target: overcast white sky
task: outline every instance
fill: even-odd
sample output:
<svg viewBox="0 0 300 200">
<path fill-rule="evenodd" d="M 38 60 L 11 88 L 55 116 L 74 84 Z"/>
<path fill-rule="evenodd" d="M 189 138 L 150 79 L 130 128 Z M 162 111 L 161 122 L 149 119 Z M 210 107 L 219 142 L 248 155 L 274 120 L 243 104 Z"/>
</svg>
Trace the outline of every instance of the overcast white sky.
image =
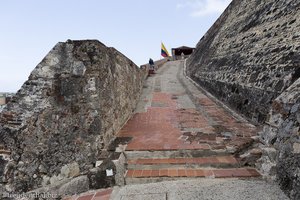
<svg viewBox="0 0 300 200">
<path fill-rule="evenodd" d="M 46 55 L 57 42 L 69 39 L 96 39 L 109 46 L 114 47 L 124 54 L 138 65 L 140 65 L 148 62 L 149 57 L 156 59 L 160 59 L 160 42 L 162 41 L 170 52 L 171 48 L 184 45 L 189 46 L 195 46 L 200 39 L 229 4 L 232 0 L 190 0 L 186 1 L 182 0 L 153 0 L 149 1 L 137 0 L 129 0 L 123 1 L 111 0 L 107 1 L 91 0 L 45 0 L 41 1 L 33 0 L 9 0 L 0 2 L 0 28 L 1 32 L 0 43 L 0 92 L 16 92 L 27 79 L 30 73 L 35 67 Z"/>
</svg>

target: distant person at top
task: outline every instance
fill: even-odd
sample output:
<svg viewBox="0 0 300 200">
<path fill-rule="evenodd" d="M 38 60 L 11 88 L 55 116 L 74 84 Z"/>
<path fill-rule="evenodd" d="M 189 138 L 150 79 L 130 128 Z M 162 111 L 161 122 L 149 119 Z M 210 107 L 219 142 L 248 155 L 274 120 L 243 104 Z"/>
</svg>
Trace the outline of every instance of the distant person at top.
<svg viewBox="0 0 300 200">
<path fill-rule="evenodd" d="M 152 58 L 149 59 L 150 70 L 153 70 L 154 72 L 155 67 L 154 62 Z"/>
<path fill-rule="evenodd" d="M 154 65 L 154 62 L 152 58 L 150 58 L 149 61 L 149 65 L 152 66 Z"/>
</svg>

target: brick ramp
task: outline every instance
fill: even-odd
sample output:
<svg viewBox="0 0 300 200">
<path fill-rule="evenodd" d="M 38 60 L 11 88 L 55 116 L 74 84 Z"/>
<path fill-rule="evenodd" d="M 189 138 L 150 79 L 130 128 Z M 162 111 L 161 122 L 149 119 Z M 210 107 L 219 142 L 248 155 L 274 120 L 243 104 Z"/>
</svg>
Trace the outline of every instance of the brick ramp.
<svg viewBox="0 0 300 200">
<path fill-rule="evenodd" d="M 232 115 L 232 112 L 204 94 L 183 75 L 183 62 L 168 62 L 153 75 L 149 77 L 145 86 L 147 94 L 143 94 L 138 107 L 143 108 L 136 112 L 135 114 L 122 129 L 118 135 L 118 139 L 127 138 L 132 138 L 127 144 L 125 153 L 128 159 L 127 171 L 125 178 L 127 184 L 153 182 L 167 180 L 173 180 L 185 178 L 230 178 L 234 177 L 243 178 L 259 177 L 260 175 L 255 168 L 249 167 L 244 167 L 238 155 L 247 150 L 255 143 L 255 137 L 258 131 L 256 127 L 237 115 Z"/>
</svg>

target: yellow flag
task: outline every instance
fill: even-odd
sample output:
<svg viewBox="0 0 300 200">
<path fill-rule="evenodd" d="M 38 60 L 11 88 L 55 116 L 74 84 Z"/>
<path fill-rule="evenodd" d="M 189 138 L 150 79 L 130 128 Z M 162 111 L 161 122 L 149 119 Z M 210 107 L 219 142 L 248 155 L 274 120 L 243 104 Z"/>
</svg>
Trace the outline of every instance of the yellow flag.
<svg viewBox="0 0 300 200">
<path fill-rule="evenodd" d="M 164 57 L 169 57 L 169 54 L 163 43 L 161 43 L 161 55 Z"/>
</svg>

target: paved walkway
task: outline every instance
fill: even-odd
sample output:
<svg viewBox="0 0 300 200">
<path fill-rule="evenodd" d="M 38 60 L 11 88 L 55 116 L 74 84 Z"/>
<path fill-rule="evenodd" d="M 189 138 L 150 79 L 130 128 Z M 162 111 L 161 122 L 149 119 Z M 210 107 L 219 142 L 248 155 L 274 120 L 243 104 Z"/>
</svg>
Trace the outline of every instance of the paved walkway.
<svg viewBox="0 0 300 200">
<path fill-rule="evenodd" d="M 143 94 L 135 114 L 127 123 L 120 132 L 118 138 L 126 137 L 131 139 L 126 148 L 126 154 L 128 159 L 128 170 L 126 174 L 126 180 L 127 184 L 150 182 L 161 180 L 168 178 L 197 177 L 211 177 L 218 178 L 241 177 L 259 177 L 260 175 L 253 167 L 246 167 L 240 168 L 241 164 L 238 157 L 233 156 L 248 148 L 254 142 L 253 137 L 257 135 L 258 129 L 240 117 L 232 115 L 229 109 L 225 109 L 209 98 L 202 92 L 189 80 L 183 74 L 183 61 L 167 62 L 163 67 L 158 70 L 156 74 L 148 78 Z"/>
<path fill-rule="evenodd" d="M 127 169 L 125 175 L 126 187 L 115 187 L 110 197 L 111 200 L 137 200 L 194 199 L 279 199 L 287 199 L 277 186 L 262 180 L 258 171 L 252 166 L 245 166 L 238 154 L 250 149 L 255 140 L 258 129 L 242 118 L 209 98 L 188 79 L 183 75 L 183 61 L 167 62 L 155 74 L 148 78 L 144 86 L 143 93 L 134 115 L 121 130 L 116 141 L 123 141 L 121 150 L 123 149 L 125 140 L 125 152 L 127 160 Z M 75 198 L 90 200 L 95 199 L 95 193 L 80 196 Z"/>
<path fill-rule="evenodd" d="M 144 93 L 136 114 L 125 126 L 120 132 L 119 137 L 133 137 L 125 150 L 169 150 L 190 149 L 219 150 L 236 152 L 253 142 L 250 136 L 255 136 L 257 132 L 256 128 L 247 122 L 237 119 L 202 93 L 188 80 L 183 75 L 183 62 L 168 62 L 152 77 L 148 79 Z"/>
<path fill-rule="evenodd" d="M 128 159 L 127 171 L 125 178 L 127 186 L 119 188 L 115 187 L 110 199 L 117 200 L 150 200 L 154 199 L 161 200 L 169 199 L 173 200 L 182 199 L 186 200 L 205 199 L 263 199 L 288 199 L 277 186 L 262 180 L 258 171 L 252 167 L 245 167 L 238 155 L 248 149 L 254 142 L 257 132 L 257 128 L 209 98 L 183 75 L 183 62 L 177 61 L 167 63 L 148 79 L 144 87 L 143 94 L 135 114 L 121 130 L 118 137 L 131 138 L 125 152 Z M 164 181 L 158 184 L 150 182 Z"/>
</svg>

